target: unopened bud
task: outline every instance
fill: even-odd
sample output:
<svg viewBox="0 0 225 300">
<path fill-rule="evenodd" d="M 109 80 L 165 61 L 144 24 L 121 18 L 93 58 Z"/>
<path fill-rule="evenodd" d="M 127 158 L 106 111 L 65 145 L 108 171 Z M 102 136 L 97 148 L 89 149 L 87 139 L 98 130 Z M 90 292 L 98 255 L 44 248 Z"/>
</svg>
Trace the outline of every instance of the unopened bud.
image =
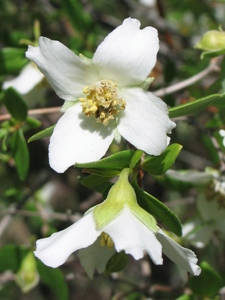
<svg viewBox="0 0 225 300">
<path fill-rule="evenodd" d="M 37 271 L 37 269 L 35 257 L 34 258 L 33 252 L 29 252 L 24 258 L 21 263 L 20 269 L 19 270 L 16 276 L 16 282 L 21 289 L 24 293 L 28 292 L 38 284 L 39 280 L 39 275 Z"/>
<path fill-rule="evenodd" d="M 211 51 L 213 51 L 221 49 L 225 49 L 225 32 L 223 31 L 212 30 L 205 33 L 199 43 L 196 44 L 195 48 Z"/>
</svg>

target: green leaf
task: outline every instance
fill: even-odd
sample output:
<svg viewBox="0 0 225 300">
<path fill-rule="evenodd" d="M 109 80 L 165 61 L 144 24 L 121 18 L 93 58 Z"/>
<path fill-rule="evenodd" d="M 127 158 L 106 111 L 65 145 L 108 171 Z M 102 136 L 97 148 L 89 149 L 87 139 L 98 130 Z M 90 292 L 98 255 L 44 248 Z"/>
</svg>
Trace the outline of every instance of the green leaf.
<svg viewBox="0 0 225 300">
<path fill-rule="evenodd" d="M 108 169 L 97 169 L 99 168 L 92 169 L 86 168 L 88 169 L 83 169 L 83 172 L 94 174 L 105 177 L 111 178 L 119 175 L 120 174 L 120 170 Z"/>
<path fill-rule="evenodd" d="M 3 136 L 2 137 L 2 152 L 5 153 L 6 153 L 8 148 L 7 145 L 7 140 L 8 134 L 7 134 Z"/>
<path fill-rule="evenodd" d="M 112 184 L 113 183 L 109 182 L 107 177 L 100 176 L 93 174 L 92 174 L 87 177 L 83 178 L 80 179 L 81 184 L 86 187 L 90 189 L 98 192 L 101 193 L 104 199 L 107 197 L 108 192 L 112 185 Z"/>
<path fill-rule="evenodd" d="M 129 300 L 142 300 L 147 299 L 144 292 L 132 292 L 132 291 L 128 294 L 130 295 L 127 295 L 126 299 Z"/>
<path fill-rule="evenodd" d="M 183 147 L 179 144 L 174 143 L 168 146 L 166 150 L 160 155 L 159 156 L 151 157 L 143 162 L 143 169 L 150 173 L 150 174 L 157 175 L 161 175 L 171 168 L 180 152 L 182 148 Z"/>
<path fill-rule="evenodd" d="M 125 150 L 102 159 L 98 161 L 87 163 L 76 163 L 75 166 L 80 168 L 89 169 L 105 169 L 118 170 L 120 171 L 125 168 L 129 167 L 130 163 L 131 160 L 135 152 L 135 150 Z"/>
<path fill-rule="evenodd" d="M 225 109 L 225 94 L 222 94 L 220 98 L 216 99 L 213 103 L 213 106 L 215 106 L 221 110 L 221 116 L 222 114 L 223 116 L 222 112 L 223 113 L 222 109 Z"/>
<path fill-rule="evenodd" d="M 15 119 L 19 121 L 24 121 L 26 118 L 28 109 L 26 104 L 20 94 L 16 92 L 13 88 L 8 88 L 5 92 L 5 96 L 4 103 L 7 109 L 14 119 Z"/>
<path fill-rule="evenodd" d="M 28 139 L 28 143 L 33 142 L 33 141 L 41 139 L 47 137 L 51 135 L 54 129 L 55 125 L 53 125 L 35 134 Z"/>
<path fill-rule="evenodd" d="M 188 103 L 174 107 L 169 109 L 169 117 L 172 118 L 178 117 L 186 115 L 195 113 L 203 109 L 209 105 L 210 105 L 216 100 L 223 100 L 220 98 L 224 97 L 224 94 L 214 94 L 212 95 L 198 99 Z"/>
<path fill-rule="evenodd" d="M 22 259 L 24 258 L 28 251 L 27 249 L 18 247 L 19 246 L 13 245 L 7 245 L 0 248 L 0 272 L 2 273 L 7 270 L 10 270 L 16 273 L 19 270 Z"/>
<path fill-rule="evenodd" d="M 140 160 L 143 154 L 143 151 L 142 150 L 139 150 L 135 151 L 135 152 L 130 162 L 130 169 L 133 170 L 134 168 Z"/>
<path fill-rule="evenodd" d="M 18 174 L 20 180 L 25 180 L 29 169 L 29 153 L 26 141 L 24 137 L 22 129 L 19 129 L 18 131 L 13 134 L 12 141 L 13 156 L 14 158 Z"/>
<path fill-rule="evenodd" d="M 80 1 L 76 0 L 64 0 L 63 3 L 63 7 L 66 12 L 66 13 L 74 27 L 80 31 L 84 31 L 91 26 L 92 22 L 92 20 L 89 14 L 84 10 Z"/>
<path fill-rule="evenodd" d="M 108 178 L 101 176 L 93 174 L 90 175 L 82 178 L 81 176 L 80 180 L 81 184 L 89 188 L 92 188 L 96 186 L 100 185 L 106 181 L 108 180 Z"/>
<path fill-rule="evenodd" d="M 223 287 L 223 282 L 221 277 L 218 272 L 213 269 L 207 262 L 203 261 L 200 265 L 200 266 L 202 270 L 201 274 L 197 277 L 191 277 L 189 281 L 189 285 L 193 292 L 199 296 L 208 298 L 213 296 L 217 294 L 220 288 Z"/>
<path fill-rule="evenodd" d="M 27 63 L 28 61 L 26 57 L 25 56 L 25 52 L 26 50 L 18 48 L 4 48 L 0 50 L 0 73 L 1 75 L 10 74 L 20 71 L 22 67 L 24 67 Z"/>
<path fill-rule="evenodd" d="M 68 300 L 69 298 L 68 287 L 63 275 L 60 269 L 55 269 L 45 266 L 41 261 L 37 260 L 37 267 L 40 277 L 41 281 L 42 281 L 54 291 L 57 300 Z"/>
<path fill-rule="evenodd" d="M 140 188 L 135 181 L 132 181 L 132 184 L 135 190 L 137 197 L 138 204 L 144 209 L 152 215 L 158 220 L 160 220 L 163 224 L 167 226 L 169 230 L 175 233 L 176 235 L 181 236 L 182 234 L 182 230 L 181 223 L 178 217 L 166 206 L 160 201 Z"/>
<path fill-rule="evenodd" d="M 29 128 L 34 129 L 35 129 L 41 126 L 41 121 L 37 119 L 31 117 L 27 117 L 26 120 L 26 122 L 29 127 Z"/>
<path fill-rule="evenodd" d="M 0 128 L 0 139 L 7 135 L 8 134 L 8 130 L 4 128 Z"/>
<path fill-rule="evenodd" d="M 123 251 L 119 252 L 115 252 L 112 257 L 111 257 L 107 263 L 105 270 L 105 274 L 108 275 L 114 272 L 118 272 L 124 269 L 126 266 L 128 262 L 128 258 L 127 254 Z"/>
<path fill-rule="evenodd" d="M 183 295 L 177 298 L 175 299 L 178 300 L 194 300 L 193 295 Z"/>
</svg>

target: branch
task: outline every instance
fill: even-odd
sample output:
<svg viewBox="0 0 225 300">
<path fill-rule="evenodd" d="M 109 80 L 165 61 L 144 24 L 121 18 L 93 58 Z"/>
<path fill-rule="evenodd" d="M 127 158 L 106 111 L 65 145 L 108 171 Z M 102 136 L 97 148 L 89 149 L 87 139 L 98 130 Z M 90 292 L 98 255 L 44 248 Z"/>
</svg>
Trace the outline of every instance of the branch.
<svg viewBox="0 0 225 300">
<path fill-rule="evenodd" d="M 2 212 L 0 215 L 9 216 L 13 216 L 15 215 L 25 217 L 39 217 L 43 218 L 43 217 L 48 220 L 50 219 L 53 220 L 58 220 L 67 222 L 70 221 L 73 223 L 74 223 L 80 219 L 82 214 L 78 213 L 72 215 L 69 211 L 65 213 L 49 212 L 41 212 L 35 211 L 37 212 L 32 211 L 22 210 L 17 209 L 14 207 L 10 207 L 10 208 Z"/>
<path fill-rule="evenodd" d="M 175 84 L 169 87 L 163 88 L 160 89 L 152 93 L 157 96 L 160 97 L 171 94 L 182 89 L 186 88 L 186 87 L 191 85 L 202 79 L 211 73 L 220 71 L 220 67 L 218 65 L 218 58 L 216 58 L 211 60 L 209 65 L 206 69 L 191 77 L 181 82 Z"/>
</svg>

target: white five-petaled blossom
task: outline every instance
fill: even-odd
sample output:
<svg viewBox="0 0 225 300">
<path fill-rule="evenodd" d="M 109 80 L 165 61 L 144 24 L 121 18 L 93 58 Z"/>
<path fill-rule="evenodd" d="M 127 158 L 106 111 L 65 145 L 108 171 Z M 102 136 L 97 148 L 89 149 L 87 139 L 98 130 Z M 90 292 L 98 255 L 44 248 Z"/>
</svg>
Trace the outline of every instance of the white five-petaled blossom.
<svg viewBox="0 0 225 300">
<path fill-rule="evenodd" d="M 148 27 L 140 30 L 140 22 L 135 19 L 129 18 L 107 36 L 97 49 L 92 60 L 87 59 L 82 56 L 78 56 L 58 41 L 53 41 L 44 37 L 40 37 L 38 47 L 29 46 L 26 56 L 35 63 L 48 80 L 60 98 L 64 99 L 65 103 L 62 109 L 64 113 L 57 123 L 50 140 L 49 153 L 49 159 L 51 167 L 58 172 L 63 172 L 77 162 L 82 163 L 99 160 L 106 152 L 113 139 L 119 142 L 121 136 L 136 147 L 152 155 L 159 155 L 166 147 L 168 143 L 167 135 L 176 125 L 169 119 L 166 105 L 163 101 L 144 89 L 147 78 L 155 64 L 159 45 L 156 28 Z"/>
<path fill-rule="evenodd" d="M 35 255 L 47 265 L 55 268 L 63 264 L 72 253 L 79 249 L 78 254 L 82 265 L 91 279 L 94 273 L 95 267 L 100 273 L 104 272 L 107 262 L 114 253 L 122 251 L 133 256 L 136 260 L 142 258 L 145 250 L 147 252 L 155 264 L 163 264 L 162 252 L 181 267 L 187 271 L 195 275 L 199 275 L 201 270 L 197 264 L 197 259 L 195 254 L 190 250 L 182 247 L 165 234 L 157 225 L 155 219 L 138 205 L 135 192 L 128 180 L 129 169 L 124 169 L 115 185 L 110 190 L 107 198 L 103 203 L 96 206 L 91 209 L 77 222 L 66 229 L 54 234 L 50 237 L 38 240 Z"/>
</svg>

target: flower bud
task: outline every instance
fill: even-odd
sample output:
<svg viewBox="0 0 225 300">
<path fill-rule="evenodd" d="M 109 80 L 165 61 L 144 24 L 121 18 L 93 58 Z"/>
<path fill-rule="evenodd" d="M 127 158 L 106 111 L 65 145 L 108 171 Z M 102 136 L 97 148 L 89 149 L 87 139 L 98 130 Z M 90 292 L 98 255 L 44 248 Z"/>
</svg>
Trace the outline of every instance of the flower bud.
<svg viewBox="0 0 225 300">
<path fill-rule="evenodd" d="M 222 31 L 212 30 L 205 33 L 199 43 L 196 44 L 195 48 L 206 50 L 213 51 L 225 48 L 225 32 Z"/>
<path fill-rule="evenodd" d="M 32 252 L 29 252 L 23 259 L 19 270 L 16 276 L 16 282 L 21 289 L 24 293 L 28 292 L 38 284 L 39 280 L 39 275 L 37 271 L 36 261 L 34 256 Z"/>
</svg>

